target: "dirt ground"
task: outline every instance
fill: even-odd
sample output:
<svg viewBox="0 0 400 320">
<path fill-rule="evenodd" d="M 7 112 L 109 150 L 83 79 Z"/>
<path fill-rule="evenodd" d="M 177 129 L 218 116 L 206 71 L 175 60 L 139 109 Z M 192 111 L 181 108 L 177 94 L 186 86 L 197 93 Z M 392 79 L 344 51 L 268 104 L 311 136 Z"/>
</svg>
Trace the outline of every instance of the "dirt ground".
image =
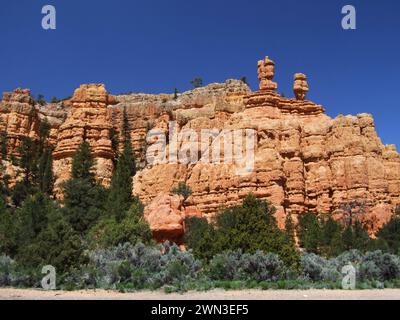
<svg viewBox="0 0 400 320">
<path fill-rule="evenodd" d="M 151 292 L 147 291 L 132 293 L 122 293 L 111 291 L 100 290 L 67 292 L 63 291 L 50 291 L 15 289 L 10 289 L 0 289 L 0 300 L 400 300 L 400 289 L 348 291 L 336 290 L 308 290 L 304 291 L 298 290 L 289 291 L 279 290 L 270 290 L 266 291 L 256 290 L 229 291 L 219 290 L 214 290 L 206 292 L 195 292 L 193 291 L 182 294 L 177 293 L 167 294 L 162 291 Z"/>
</svg>

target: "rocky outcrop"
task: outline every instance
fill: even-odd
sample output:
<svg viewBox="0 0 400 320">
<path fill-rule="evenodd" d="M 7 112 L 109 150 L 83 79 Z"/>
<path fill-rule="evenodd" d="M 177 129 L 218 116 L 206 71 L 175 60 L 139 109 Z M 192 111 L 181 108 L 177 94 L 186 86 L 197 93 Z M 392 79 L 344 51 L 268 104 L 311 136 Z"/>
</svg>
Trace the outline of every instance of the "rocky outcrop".
<svg viewBox="0 0 400 320">
<path fill-rule="evenodd" d="M 68 114 L 64 123 L 59 126 L 58 131 L 56 147 L 53 154 L 54 162 L 54 172 L 57 179 L 55 184 L 56 188 L 69 177 L 72 162 L 72 158 L 79 146 L 84 141 L 89 142 L 93 156 L 96 161 L 96 172 L 98 180 L 105 186 L 110 184 L 113 168 L 113 162 L 115 155 L 112 145 L 112 110 L 107 107 L 115 103 L 115 99 L 107 93 L 104 85 L 89 84 L 80 86 L 75 92 L 71 100 L 72 106 Z"/>
<path fill-rule="evenodd" d="M 7 154 L 16 156 L 19 155 L 17 151 L 24 137 L 30 137 L 34 139 L 37 138 L 38 133 L 39 121 L 37 110 L 34 101 L 31 97 L 29 89 L 17 89 L 13 92 L 8 92 L 3 94 L 3 98 L 0 104 L 0 131 L 7 132 Z"/>
<path fill-rule="evenodd" d="M 147 206 L 146 215 L 157 239 L 181 239 L 184 230 L 183 219 L 190 211 L 210 218 L 221 208 L 239 204 L 248 193 L 254 193 L 258 198 L 270 200 L 277 208 L 277 216 L 281 227 L 287 215 L 292 215 L 294 220 L 305 212 L 333 212 L 340 218 L 343 203 L 354 201 L 364 201 L 366 209 L 361 219 L 373 234 L 388 219 L 396 206 L 400 204 L 400 157 L 394 146 L 384 146 L 376 134 L 373 117 L 367 114 L 332 118 L 326 115 L 323 106 L 305 99 L 309 88 L 305 74 L 296 74 L 294 78 L 294 98 L 283 97 L 274 91 L 278 86 L 274 81 L 275 63 L 267 57 L 258 63 L 259 90 L 253 93 L 243 81 L 231 80 L 221 84 L 213 84 L 177 95 L 171 94 L 152 95 L 146 94 L 109 95 L 103 85 L 84 85 L 77 89 L 72 99 L 61 103 L 39 106 L 33 102 L 27 89 L 5 94 L 0 106 L 0 129 L 8 133 L 8 153 L 14 154 L 23 136 L 37 137 L 38 119 L 47 118 L 52 125 L 51 138 L 55 146 L 54 157 L 54 169 L 58 184 L 68 178 L 72 156 L 82 141 L 89 141 L 97 163 L 96 168 L 98 179 L 105 185 L 109 184 L 116 152 L 110 139 L 113 133 L 121 138 L 124 110 L 128 119 L 132 144 L 140 171 L 135 176 L 134 192 Z M 234 152 L 239 144 L 235 136 L 223 135 L 224 130 L 228 132 L 253 132 L 254 136 L 247 142 L 254 142 L 254 157 L 251 170 L 243 171 L 243 164 Z M 171 161 L 171 150 L 197 146 L 199 161 L 184 163 Z M 148 135 L 155 130 L 165 135 L 167 156 L 164 162 L 150 162 L 148 157 L 160 141 L 154 136 Z M 185 207 L 170 192 L 181 181 L 190 186 L 194 193 L 185 201 Z M 206 141 L 185 141 L 184 132 L 189 129 L 200 136 L 204 129 L 215 130 L 217 134 Z M 217 141 L 222 145 L 220 163 L 204 161 Z M 248 137 L 240 136 L 242 142 Z"/>
<path fill-rule="evenodd" d="M 182 196 L 164 194 L 160 194 L 145 208 L 144 215 L 149 224 L 155 239 L 160 242 L 163 242 L 167 240 L 172 241 L 179 244 L 183 244 L 183 238 L 185 230 L 185 226 L 184 222 L 186 217 L 194 216 L 199 217 L 203 217 L 200 211 L 194 207 L 184 207 L 184 200 Z"/>
</svg>

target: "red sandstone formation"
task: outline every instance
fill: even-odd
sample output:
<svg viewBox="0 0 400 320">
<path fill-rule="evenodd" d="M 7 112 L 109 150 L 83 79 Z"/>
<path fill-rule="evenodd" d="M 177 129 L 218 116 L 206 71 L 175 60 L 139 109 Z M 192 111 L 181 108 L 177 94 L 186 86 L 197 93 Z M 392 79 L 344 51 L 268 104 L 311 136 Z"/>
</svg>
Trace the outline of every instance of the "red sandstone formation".
<svg viewBox="0 0 400 320">
<path fill-rule="evenodd" d="M 286 215 L 291 214 L 296 221 L 297 216 L 309 211 L 318 213 L 333 212 L 340 218 L 343 203 L 358 200 L 364 201 L 367 208 L 361 219 L 373 234 L 390 217 L 395 207 L 400 204 L 400 157 L 395 147 L 383 145 L 376 133 L 372 116 L 367 114 L 352 116 L 339 116 L 333 119 L 326 115 L 323 106 L 304 99 L 309 87 L 303 74 L 295 74 L 294 90 L 296 98 L 285 98 L 275 92 L 277 84 L 273 82 L 274 64 L 268 57 L 258 63 L 260 90 L 253 93 L 242 81 L 230 80 L 222 84 L 213 84 L 180 94 L 177 98 L 171 95 L 130 94 L 113 97 L 108 95 L 103 85 L 84 85 L 77 89 L 70 103 L 51 104 L 41 107 L 34 104 L 27 90 L 17 90 L 13 93 L 5 94 L 0 106 L 0 131 L 5 130 L 8 135 L 8 152 L 13 155 L 23 136 L 37 137 L 38 119 L 46 117 L 52 125 L 52 140 L 56 146 L 54 154 L 54 169 L 58 184 L 68 177 L 72 156 L 81 142 L 86 139 L 90 144 L 97 162 L 96 173 L 101 182 L 108 186 L 113 168 L 112 162 L 115 153 L 111 146 L 110 133 L 112 128 L 119 134 L 122 124 L 122 110 L 126 110 L 131 130 L 131 139 L 140 170 L 135 177 L 134 193 L 147 205 L 146 216 L 157 239 L 181 239 L 184 231 L 183 218 L 190 212 L 210 218 L 221 208 L 240 204 L 245 196 L 251 192 L 259 198 L 270 200 L 277 208 L 278 221 L 282 227 Z M 255 133 L 255 150 L 254 169 L 247 175 L 238 175 L 239 163 L 150 164 L 146 162 L 146 153 L 155 141 L 145 139 L 149 130 L 156 128 L 168 135 L 171 129 L 169 121 L 175 121 L 177 133 L 189 128 L 199 133 L 204 128 L 223 130 L 253 129 Z M 189 208 L 183 209 L 176 197 L 167 196 L 179 182 L 186 182 L 194 191 L 185 203 Z M 234 141 L 224 141 L 224 145 L 234 147 Z M 177 141 L 178 147 L 184 142 Z M 228 155 L 222 153 L 222 159 Z M 167 148 L 172 148 L 171 141 Z"/>
<path fill-rule="evenodd" d="M 145 209 L 144 216 L 149 223 L 155 239 L 160 242 L 163 242 L 167 240 L 172 241 L 179 244 L 183 244 L 183 237 L 185 229 L 184 221 L 186 217 L 194 216 L 198 217 L 202 216 L 198 209 L 194 207 L 184 207 L 184 201 L 183 196 L 163 194 L 159 194 Z"/>
<path fill-rule="evenodd" d="M 17 150 L 21 143 L 23 137 L 37 138 L 38 128 L 38 114 L 34 104 L 34 102 L 30 95 L 30 89 L 17 89 L 13 92 L 8 92 L 3 94 L 3 99 L 0 105 L 0 131 L 7 132 L 7 144 L 8 154 L 13 155 L 17 155 Z"/>
<path fill-rule="evenodd" d="M 106 92 L 104 85 L 88 84 L 90 85 L 82 85 L 76 90 L 72 99 L 72 107 L 66 118 L 65 122 L 59 127 L 56 147 L 53 154 L 54 160 L 54 172 L 57 179 L 56 187 L 64 180 L 68 179 L 73 156 L 80 144 L 84 141 L 88 141 L 91 147 L 91 150 L 96 161 L 96 171 L 98 180 L 105 185 L 109 185 L 113 169 L 113 160 L 116 154 L 112 149 L 111 137 L 112 121 L 112 110 L 107 107 L 115 103 L 115 99 Z"/>
<path fill-rule="evenodd" d="M 305 100 L 305 97 L 309 89 L 306 75 L 305 75 L 301 73 L 296 73 L 294 76 L 294 92 L 296 99 L 301 100 Z"/>
</svg>

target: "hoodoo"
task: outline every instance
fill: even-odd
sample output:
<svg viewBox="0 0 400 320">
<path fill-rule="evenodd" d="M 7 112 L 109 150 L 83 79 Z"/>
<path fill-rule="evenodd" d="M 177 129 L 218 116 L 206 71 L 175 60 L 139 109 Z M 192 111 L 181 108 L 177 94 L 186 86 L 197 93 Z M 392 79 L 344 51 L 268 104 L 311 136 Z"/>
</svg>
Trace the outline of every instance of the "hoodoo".
<svg viewBox="0 0 400 320">
<path fill-rule="evenodd" d="M 274 82 L 275 63 L 267 57 L 258 62 L 259 91 L 253 92 L 243 81 L 229 80 L 221 84 L 212 84 L 183 93 L 176 97 L 169 95 L 135 94 L 112 96 L 107 93 L 104 85 L 83 85 L 78 88 L 70 101 L 41 105 L 31 99 L 29 90 L 18 89 L 11 93 L 5 93 L 0 104 L 0 130 L 7 133 L 7 154 L 17 156 L 17 147 L 24 136 L 37 138 L 39 119 L 47 118 L 51 126 L 51 139 L 54 145 L 54 170 L 58 185 L 68 177 L 72 156 L 81 142 L 86 139 L 90 144 L 96 163 L 96 177 L 105 185 L 109 185 L 116 153 L 112 144 L 112 134 L 120 135 L 122 125 L 122 110 L 126 111 L 132 144 L 139 169 L 134 179 L 133 193 L 139 197 L 147 207 L 146 213 L 153 231 L 157 233 L 160 239 L 179 239 L 184 233 L 184 216 L 189 215 L 204 216 L 210 218 L 221 208 L 240 204 L 247 194 L 252 193 L 259 198 L 268 200 L 276 206 L 279 225 L 283 226 L 286 216 L 291 215 L 294 220 L 306 212 L 324 213 L 331 212 L 340 220 L 342 205 L 354 201 L 362 201 L 366 208 L 359 220 L 374 234 L 391 216 L 396 206 L 400 204 L 400 158 L 395 146 L 383 145 L 376 132 L 372 116 L 368 114 L 330 118 L 322 106 L 306 99 L 309 88 L 306 75 L 297 72 L 294 77 L 294 98 L 286 98 L 276 92 L 278 84 Z M 151 129 L 159 129 L 168 136 L 172 121 L 176 123 L 175 129 L 179 132 L 189 128 L 199 133 L 204 129 L 231 130 L 255 130 L 254 169 L 246 175 L 238 175 L 237 163 L 208 163 L 200 162 L 187 164 L 175 163 L 149 164 L 146 160 L 146 151 L 155 142 L 145 136 Z M 181 182 L 185 183 L 194 191 L 184 202 L 171 194 L 171 190 Z M 17 170 L 10 162 L 3 163 L 6 173 L 12 175 Z M 234 149 L 234 141 L 223 146 Z"/>
</svg>

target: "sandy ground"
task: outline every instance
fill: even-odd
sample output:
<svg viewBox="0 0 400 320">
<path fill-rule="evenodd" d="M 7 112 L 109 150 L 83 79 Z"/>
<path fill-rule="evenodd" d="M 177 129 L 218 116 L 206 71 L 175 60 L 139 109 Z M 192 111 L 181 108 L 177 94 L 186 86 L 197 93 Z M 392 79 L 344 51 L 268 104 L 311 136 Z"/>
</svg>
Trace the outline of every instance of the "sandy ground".
<svg viewBox="0 0 400 320">
<path fill-rule="evenodd" d="M 332 290 L 308 290 L 304 291 L 298 290 L 289 291 L 277 290 L 272 291 L 250 290 L 234 291 L 214 290 L 206 292 L 189 292 L 182 294 L 166 294 L 161 291 L 151 292 L 147 291 L 132 293 L 122 293 L 111 291 L 98 290 L 94 291 L 76 291 L 72 292 L 58 291 L 25 290 L 23 289 L 0 289 L 0 300 L 400 300 L 400 289 L 350 291 Z"/>
</svg>

